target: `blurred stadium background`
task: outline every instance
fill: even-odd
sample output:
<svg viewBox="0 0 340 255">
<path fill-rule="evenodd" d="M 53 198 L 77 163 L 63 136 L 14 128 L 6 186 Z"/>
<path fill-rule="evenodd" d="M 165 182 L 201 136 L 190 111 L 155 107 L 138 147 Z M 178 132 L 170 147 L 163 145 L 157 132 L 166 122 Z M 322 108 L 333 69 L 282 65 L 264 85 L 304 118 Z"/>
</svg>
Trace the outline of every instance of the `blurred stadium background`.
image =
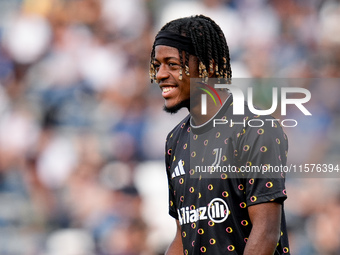
<svg viewBox="0 0 340 255">
<path fill-rule="evenodd" d="M 148 76 L 149 56 L 153 39 L 158 29 L 169 20 L 179 17 L 202 13 L 211 17 L 224 29 L 231 53 L 233 77 L 246 78 L 280 77 L 285 78 L 336 78 L 340 76 L 340 0 L 214 0 L 192 1 L 137 0 L 0 0 L 0 255 L 162 255 L 175 232 L 174 220 L 167 214 L 167 185 L 164 164 L 164 142 L 166 135 L 186 114 L 185 110 L 174 116 L 162 112 L 163 101 L 158 87 L 150 82 Z M 301 178 L 287 180 L 288 199 L 285 203 L 292 253 L 298 255 L 340 255 L 340 181 L 335 178 Z M 312 159 L 314 163 L 330 162 L 339 163 L 340 148 L 339 83 L 312 91 L 319 99 L 314 106 L 319 125 L 306 125 L 290 131 L 290 162 Z"/>
</svg>

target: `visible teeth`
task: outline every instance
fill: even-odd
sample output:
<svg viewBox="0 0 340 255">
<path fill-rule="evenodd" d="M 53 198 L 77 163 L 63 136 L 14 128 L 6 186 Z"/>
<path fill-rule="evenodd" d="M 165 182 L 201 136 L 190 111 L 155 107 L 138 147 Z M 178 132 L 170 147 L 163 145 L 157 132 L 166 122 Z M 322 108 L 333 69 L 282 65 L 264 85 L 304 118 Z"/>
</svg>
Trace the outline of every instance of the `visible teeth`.
<svg viewBox="0 0 340 255">
<path fill-rule="evenodd" d="M 173 89 L 175 88 L 173 87 L 163 87 L 162 91 L 164 92 L 168 92 L 172 90 Z"/>
</svg>

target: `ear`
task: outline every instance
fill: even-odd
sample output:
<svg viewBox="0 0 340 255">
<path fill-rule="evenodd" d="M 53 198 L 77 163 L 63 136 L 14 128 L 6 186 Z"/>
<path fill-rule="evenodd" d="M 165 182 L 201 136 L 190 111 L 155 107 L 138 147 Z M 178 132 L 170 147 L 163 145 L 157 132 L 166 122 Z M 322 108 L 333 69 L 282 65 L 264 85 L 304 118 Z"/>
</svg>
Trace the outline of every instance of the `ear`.
<svg viewBox="0 0 340 255">
<path fill-rule="evenodd" d="M 193 55 L 189 54 L 189 61 L 188 65 L 189 63 L 190 73 L 190 77 L 194 78 L 198 78 L 199 76 L 199 61 L 197 57 Z M 184 60 L 184 57 L 183 58 Z"/>
</svg>

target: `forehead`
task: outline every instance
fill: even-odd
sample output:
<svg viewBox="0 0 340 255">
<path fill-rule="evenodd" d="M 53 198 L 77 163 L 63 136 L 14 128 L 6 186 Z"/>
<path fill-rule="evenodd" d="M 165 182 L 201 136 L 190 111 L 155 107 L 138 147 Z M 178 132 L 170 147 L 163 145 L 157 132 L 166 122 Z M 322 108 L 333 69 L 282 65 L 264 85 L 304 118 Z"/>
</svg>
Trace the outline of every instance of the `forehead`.
<svg viewBox="0 0 340 255">
<path fill-rule="evenodd" d="M 157 45 L 155 48 L 155 59 L 159 60 L 167 58 L 175 58 L 179 59 L 179 53 L 178 49 L 173 47 L 162 45 Z"/>
</svg>

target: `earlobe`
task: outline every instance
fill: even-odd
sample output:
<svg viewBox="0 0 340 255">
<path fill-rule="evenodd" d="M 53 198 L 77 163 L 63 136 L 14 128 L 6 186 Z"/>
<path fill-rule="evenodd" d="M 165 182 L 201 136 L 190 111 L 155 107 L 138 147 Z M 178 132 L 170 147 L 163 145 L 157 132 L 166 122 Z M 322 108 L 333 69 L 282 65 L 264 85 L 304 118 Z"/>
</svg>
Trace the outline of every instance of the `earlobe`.
<svg viewBox="0 0 340 255">
<path fill-rule="evenodd" d="M 191 78 L 195 78 L 199 77 L 199 62 L 197 57 L 193 55 L 189 55 L 188 65 L 186 66 L 185 67 L 186 75 L 190 77 Z M 189 75 L 186 74 L 188 73 Z"/>
</svg>

